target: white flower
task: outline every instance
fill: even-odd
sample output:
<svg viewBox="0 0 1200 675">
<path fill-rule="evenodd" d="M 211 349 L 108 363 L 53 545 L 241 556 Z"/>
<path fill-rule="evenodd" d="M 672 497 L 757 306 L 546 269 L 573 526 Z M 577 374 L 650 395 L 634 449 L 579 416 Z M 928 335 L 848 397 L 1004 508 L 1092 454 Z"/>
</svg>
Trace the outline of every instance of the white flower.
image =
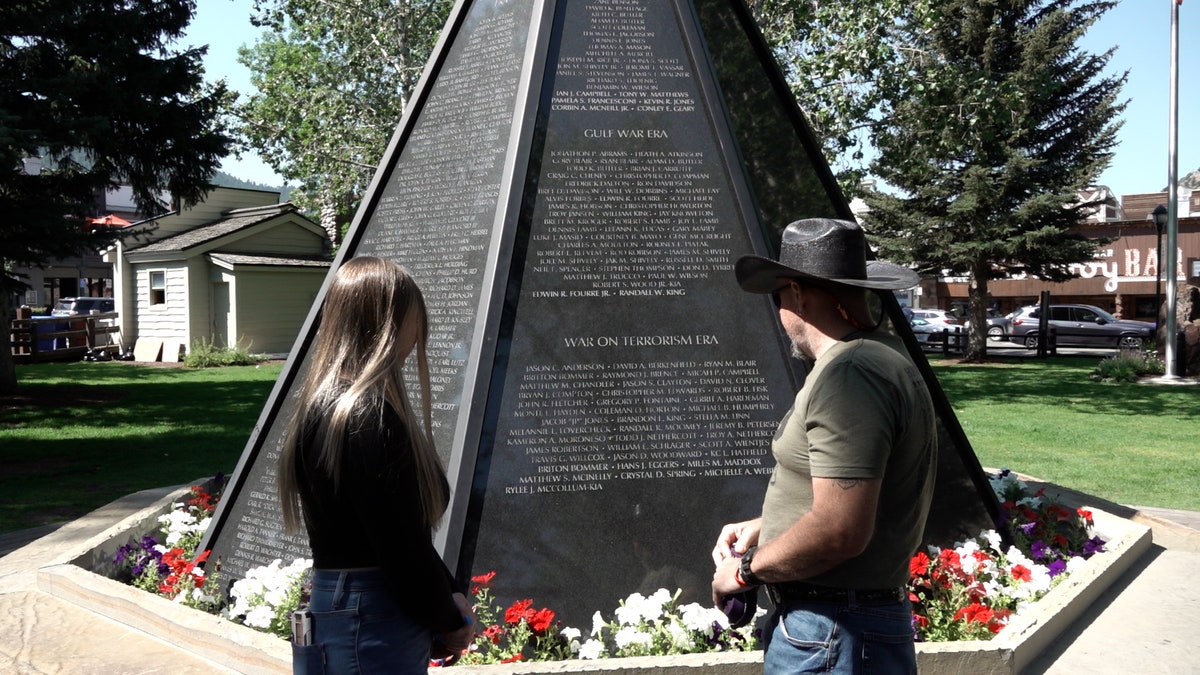
<svg viewBox="0 0 1200 675">
<path fill-rule="evenodd" d="M 631 626 L 636 625 L 640 621 L 642 614 L 641 608 L 646 599 L 639 593 L 632 593 L 615 611 L 615 616 L 618 622 L 622 625 Z"/>
<path fill-rule="evenodd" d="M 575 627 L 566 626 L 559 633 L 566 639 L 569 649 L 572 654 L 579 654 L 581 647 L 579 640 L 581 636 L 581 631 Z"/>
<path fill-rule="evenodd" d="M 692 634 L 686 627 L 677 621 L 671 621 L 666 624 L 665 628 L 670 644 L 672 651 L 682 652 L 687 653 L 694 645 Z"/>
<path fill-rule="evenodd" d="M 690 630 L 701 633 L 707 638 L 713 637 L 713 626 L 715 622 L 722 628 L 729 628 L 728 618 L 723 612 L 712 607 L 704 607 L 697 603 L 690 603 L 679 608 L 680 615 L 684 625 Z"/>
<path fill-rule="evenodd" d="M 652 644 L 652 636 L 635 627 L 627 626 L 620 629 L 617 633 L 614 639 L 618 648 L 623 649 L 635 645 L 641 645 L 648 646 Z"/>
<path fill-rule="evenodd" d="M 1044 500 L 1040 497 L 1035 495 L 1031 496 L 1028 496 L 1016 502 L 1018 506 L 1027 506 L 1035 510 L 1039 510 L 1042 505 Z"/>
<path fill-rule="evenodd" d="M 662 618 L 664 606 L 673 599 L 671 593 L 664 588 L 660 588 L 649 597 L 645 599 L 640 608 L 642 618 L 648 621 L 654 622 Z"/>
<path fill-rule="evenodd" d="M 174 546 L 179 544 L 182 538 L 192 535 L 202 534 L 204 530 L 199 527 L 194 516 L 186 511 L 174 510 L 163 515 L 158 518 L 159 523 L 163 525 L 163 529 L 166 534 L 165 543 L 169 546 Z"/>
<path fill-rule="evenodd" d="M 591 633 L 592 636 L 600 635 L 602 631 L 607 625 L 600 611 L 596 611 L 593 616 L 593 625 Z"/>
<path fill-rule="evenodd" d="M 262 629 L 268 629 L 275 616 L 273 609 L 264 605 L 260 605 L 251 609 L 245 616 L 244 623 L 249 626 Z"/>
<path fill-rule="evenodd" d="M 1080 556 L 1072 556 L 1067 560 L 1065 570 L 1066 574 L 1072 574 L 1074 573 L 1087 564 L 1087 560 Z"/>
<path fill-rule="evenodd" d="M 281 559 L 276 559 L 269 565 L 252 568 L 246 572 L 244 578 L 234 582 L 230 590 L 232 602 L 227 614 L 235 619 L 244 616 L 243 624 L 262 629 L 269 629 L 271 622 L 296 597 L 294 591 L 311 565 L 311 559 L 300 558 L 283 568 Z"/>
<path fill-rule="evenodd" d="M 1031 568 L 1034 564 L 1020 549 L 1015 546 L 1010 546 L 1005 555 L 1006 558 L 1011 566 L 1019 564 L 1027 568 Z"/>
<path fill-rule="evenodd" d="M 1002 542 L 1000 534 L 995 529 L 989 529 L 981 534 L 981 537 L 985 538 L 988 542 L 989 549 L 996 552 L 1002 552 Z"/>
<path fill-rule="evenodd" d="M 589 639 L 581 646 L 578 654 L 580 659 L 584 659 L 591 660 L 601 658 L 605 652 L 604 646 L 602 642 L 594 639 Z"/>
</svg>

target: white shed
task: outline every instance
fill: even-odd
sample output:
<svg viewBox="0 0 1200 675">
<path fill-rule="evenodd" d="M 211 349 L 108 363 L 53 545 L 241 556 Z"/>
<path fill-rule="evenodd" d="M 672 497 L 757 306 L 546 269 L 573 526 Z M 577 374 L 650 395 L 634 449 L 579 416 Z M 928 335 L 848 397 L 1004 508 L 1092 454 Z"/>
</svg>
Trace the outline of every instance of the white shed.
<svg viewBox="0 0 1200 675">
<path fill-rule="evenodd" d="M 125 239 L 105 255 L 114 266 L 115 299 L 120 314 L 122 346 L 134 346 L 136 359 L 173 361 L 198 341 L 245 348 L 254 353 L 282 355 L 290 351 L 332 262 L 331 246 L 326 232 L 289 203 L 279 204 L 277 193 L 231 188 L 215 188 L 201 205 L 138 224 L 143 234 Z"/>
</svg>

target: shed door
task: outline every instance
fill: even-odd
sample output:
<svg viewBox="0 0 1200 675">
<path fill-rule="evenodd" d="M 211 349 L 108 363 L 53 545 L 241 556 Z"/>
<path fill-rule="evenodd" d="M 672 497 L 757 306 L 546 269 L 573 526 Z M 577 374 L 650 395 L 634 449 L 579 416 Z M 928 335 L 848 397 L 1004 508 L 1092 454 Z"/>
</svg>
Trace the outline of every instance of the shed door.
<svg viewBox="0 0 1200 675">
<path fill-rule="evenodd" d="M 229 284 L 225 282 L 214 283 L 212 292 L 213 304 L 212 327 L 211 334 L 214 344 L 219 347 L 229 347 L 235 343 L 229 339 L 230 308 Z"/>
</svg>

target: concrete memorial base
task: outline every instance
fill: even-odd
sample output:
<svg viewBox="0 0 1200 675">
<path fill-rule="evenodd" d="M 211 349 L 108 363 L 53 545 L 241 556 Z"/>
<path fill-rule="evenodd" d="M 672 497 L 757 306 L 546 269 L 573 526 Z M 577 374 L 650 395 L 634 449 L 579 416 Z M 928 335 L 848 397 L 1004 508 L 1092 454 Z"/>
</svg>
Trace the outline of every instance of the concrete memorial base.
<svg viewBox="0 0 1200 675">
<path fill-rule="evenodd" d="M 147 492 L 126 497 L 139 507 L 103 532 L 37 569 L 36 589 L 151 636 L 231 671 L 245 673 L 290 673 L 290 644 L 276 637 L 166 600 L 107 577 L 114 552 L 123 544 L 155 529 L 157 516 L 165 512 L 187 492 L 185 487 L 160 491 L 158 499 L 147 500 Z M 1092 506 L 1083 498 L 1079 504 L 1093 509 L 1096 530 L 1108 542 L 1105 550 L 1038 601 L 1036 610 L 1016 619 L 991 641 L 918 644 L 917 653 L 921 673 L 1020 673 L 1151 547 L 1151 528 Z M 744 653 L 719 653 L 484 666 L 455 666 L 453 672 L 504 675 L 522 673 L 654 673 L 658 675 L 747 675 L 761 673 L 761 652 Z"/>
</svg>

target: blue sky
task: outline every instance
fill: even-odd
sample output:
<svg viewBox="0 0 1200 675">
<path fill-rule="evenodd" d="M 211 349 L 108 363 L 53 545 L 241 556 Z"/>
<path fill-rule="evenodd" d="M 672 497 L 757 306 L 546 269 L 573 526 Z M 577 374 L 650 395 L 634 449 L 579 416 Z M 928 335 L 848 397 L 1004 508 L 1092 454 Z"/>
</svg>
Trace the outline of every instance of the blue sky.
<svg viewBox="0 0 1200 675">
<path fill-rule="evenodd" d="M 1161 191 L 1168 182 L 1168 119 L 1171 18 L 1171 0 L 1121 0 L 1085 37 L 1080 46 L 1094 53 L 1116 47 L 1108 73 L 1130 72 L 1121 97 L 1129 100 L 1113 162 L 1098 181 L 1120 195 Z M 248 71 L 237 62 L 237 48 L 254 43 L 259 31 L 248 22 L 254 0 L 197 0 L 197 14 L 183 42 L 190 45 L 210 45 L 205 62 L 208 79 L 226 78 L 231 88 L 243 92 L 250 88 Z M 1196 40 L 1179 39 L 1179 115 L 1178 168 L 1180 177 L 1200 168 L 1200 87 L 1194 86 L 1200 72 L 1200 49 Z M 226 172 L 243 179 L 274 185 L 283 182 L 256 156 L 238 160 L 231 158 L 222 165 Z M 1179 13 L 1179 34 L 1186 37 L 1199 26 L 1200 0 L 1186 0 Z"/>
</svg>

